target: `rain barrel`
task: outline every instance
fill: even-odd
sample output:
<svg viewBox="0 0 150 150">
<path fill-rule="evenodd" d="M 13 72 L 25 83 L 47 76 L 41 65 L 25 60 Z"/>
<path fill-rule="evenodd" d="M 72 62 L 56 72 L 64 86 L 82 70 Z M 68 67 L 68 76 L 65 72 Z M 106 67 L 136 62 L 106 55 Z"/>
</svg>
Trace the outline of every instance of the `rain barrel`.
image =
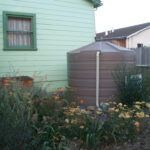
<svg viewBox="0 0 150 150">
<path fill-rule="evenodd" d="M 75 50 L 71 51 L 67 53 L 68 73 L 68 80 L 69 86 L 70 86 L 76 89 L 76 94 L 81 97 L 84 101 L 85 105 L 95 105 L 96 103 L 96 56 L 97 52 L 100 52 L 99 59 L 99 102 L 103 102 L 110 101 L 112 96 L 115 96 L 117 89 L 116 91 L 116 86 L 112 76 L 112 72 L 113 72 L 115 67 L 119 64 L 135 65 L 135 52 L 129 49 L 124 48 L 116 45 L 109 42 L 95 42 L 93 43 Z"/>
</svg>

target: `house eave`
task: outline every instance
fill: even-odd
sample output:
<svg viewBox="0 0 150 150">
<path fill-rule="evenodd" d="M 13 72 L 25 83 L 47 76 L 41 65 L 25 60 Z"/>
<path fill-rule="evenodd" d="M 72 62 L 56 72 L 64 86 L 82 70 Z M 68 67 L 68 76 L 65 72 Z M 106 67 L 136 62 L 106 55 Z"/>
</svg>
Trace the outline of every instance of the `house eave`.
<svg viewBox="0 0 150 150">
<path fill-rule="evenodd" d="M 123 40 L 127 38 L 126 36 L 122 36 L 120 37 L 105 38 L 96 38 L 96 41 L 101 41 L 114 40 Z"/>
<path fill-rule="evenodd" d="M 94 4 L 94 8 L 96 8 L 102 6 L 102 4 L 101 0 L 87 0 L 93 3 Z"/>
<path fill-rule="evenodd" d="M 129 35 L 129 36 L 126 37 L 129 38 L 142 32 L 148 29 L 150 29 L 150 26 L 148 26 L 134 33 Z"/>
</svg>

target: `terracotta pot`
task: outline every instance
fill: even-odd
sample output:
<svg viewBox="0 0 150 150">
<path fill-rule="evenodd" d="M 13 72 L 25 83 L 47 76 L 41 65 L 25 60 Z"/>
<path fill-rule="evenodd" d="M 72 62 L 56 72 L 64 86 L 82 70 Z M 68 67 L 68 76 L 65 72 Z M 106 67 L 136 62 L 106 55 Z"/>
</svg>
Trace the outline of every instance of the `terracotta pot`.
<svg viewBox="0 0 150 150">
<path fill-rule="evenodd" d="M 21 81 L 22 85 L 22 86 L 27 87 L 32 87 L 33 85 L 33 81 L 31 80 L 24 80 L 26 81 Z"/>
<path fill-rule="evenodd" d="M 10 82 L 10 78 L 6 77 L 7 78 L 3 78 L 1 83 L 2 83 L 3 86 L 8 86 Z"/>
</svg>

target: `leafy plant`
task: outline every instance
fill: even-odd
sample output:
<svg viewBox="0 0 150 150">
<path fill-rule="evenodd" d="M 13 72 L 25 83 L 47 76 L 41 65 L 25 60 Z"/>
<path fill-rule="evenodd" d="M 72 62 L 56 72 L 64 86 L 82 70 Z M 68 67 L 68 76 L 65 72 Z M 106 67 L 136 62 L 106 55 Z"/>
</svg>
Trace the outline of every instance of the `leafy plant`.
<svg viewBox="0 0 150 150">
<path fill-rule="evenodd" d="M 0 145 L 1 149 L 8 150 L 6 149 L 13 150 L 22 149 L 26 149 L 26 143 L 28 143 L 31 138 L 32 132 L 31 124 L 32 110 L 32 105 L 28 96 L 28 92 L 23 91 L 20 85 L 18 84 L 13 84 L 9 86 L 1 86 L 0 89 L 0 135 Z"/>
<path fill-rule="evenodd" d="M 150 86 L 150 78 L 147 71 L 145 71 L 136 67 L 130 67 L 130 68 L 125 65 L 121 66 L 117 66 L 112 75 L 113 75 L 114 80 L 116 84 L 117 90 L 117 99 L 118 101 L 131 107 L 134 103 L 134 102 L 139 101 L 146 101 L 149 99 L 150 93 L 149 94 Z"/>
<path fill-rule="evenodd" d="M 103 146 L 109 145 L 113 143 L 117 144 L 119 143 L 123 143 L 127 141 L 133 142 L 136 138 L 136 128 L 132 119 L 133 118 L 129 118 L 123 119 L 125 118 L 119 118 L 118 115 L 114 114 L 112 114 L 105 122 L 100 132 L 99 139 L 101 141 L 101 145 L 103 142 Z"/>
</svg>

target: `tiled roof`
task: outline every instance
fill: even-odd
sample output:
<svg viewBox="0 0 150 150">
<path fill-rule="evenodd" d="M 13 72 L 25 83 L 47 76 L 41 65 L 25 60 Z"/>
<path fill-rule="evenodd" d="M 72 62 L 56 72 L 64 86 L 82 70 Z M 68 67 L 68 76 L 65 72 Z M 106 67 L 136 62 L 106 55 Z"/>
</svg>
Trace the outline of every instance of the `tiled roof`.
<svg viewBox="0 0 150 150">
<path fill-rule="evenodd" d="M 114 30 L 114 32 L 110 31 L 109 30 L 107 35 L 106 36 L 105 32 L 103 32 L 96 34 L 96 40 L 104 40 L 119 39 L 124 39 L 133 34 L 150 26 L 150 22 L 142 24 L 141 24 L 128 27 L 117 29 Z"/>
</svg>

